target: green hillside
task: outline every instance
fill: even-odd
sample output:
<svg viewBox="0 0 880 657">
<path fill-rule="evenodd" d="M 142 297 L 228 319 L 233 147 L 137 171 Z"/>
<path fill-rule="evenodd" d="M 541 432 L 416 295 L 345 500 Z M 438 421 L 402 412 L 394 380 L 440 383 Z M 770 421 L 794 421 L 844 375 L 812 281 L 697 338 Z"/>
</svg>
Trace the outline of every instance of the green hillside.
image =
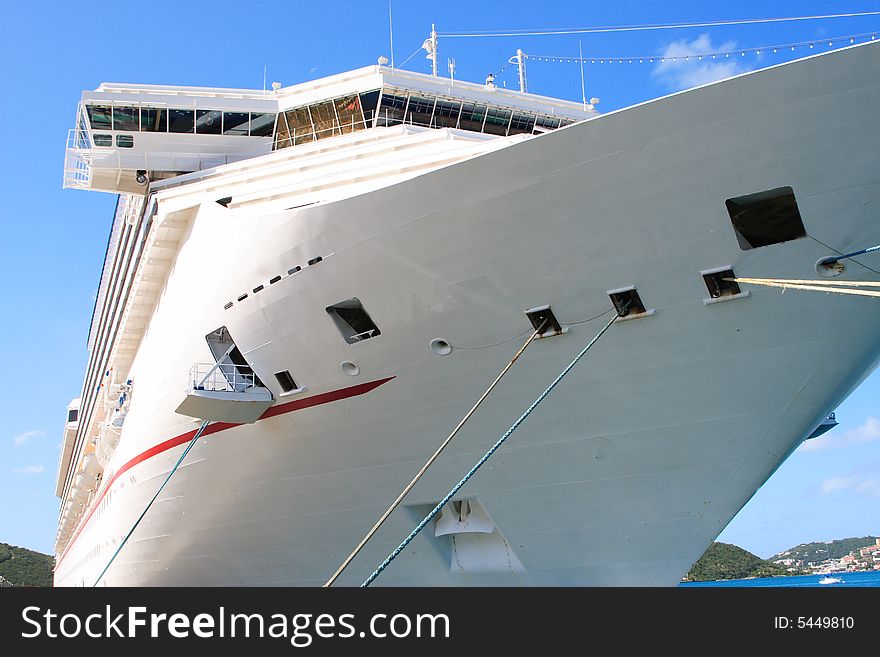
<svg viewBox="0 0 880 657">
<path fill-rule="evenodd" d="M 716 542 L 712 544 L 688 572 L 683 581 L 709 581 L 729 579 L 742 579 L 752 577 L 766 577 L 796 574 L 788 572 L 783 568 L 734 545 Z"/>
<path fill-rule="evenodd" d="M 12 584 L 19 586 L 37 586 L 50 587 L 53 583 L 54 557 L 23 548 L 0 543 L 0 575 Z"/>
<path fill-rule="evenodd" d="M 877 537 L 871 536 L 855 537 L 836 540 L 829 542 L 815 542 L 798 545 L 771 558 L 771 559 L 788 558 L 801 559 L 807 562 L 817 562 L 832 559 L 839 559 L 854 551 L 875 544 Z"/>
</svg>

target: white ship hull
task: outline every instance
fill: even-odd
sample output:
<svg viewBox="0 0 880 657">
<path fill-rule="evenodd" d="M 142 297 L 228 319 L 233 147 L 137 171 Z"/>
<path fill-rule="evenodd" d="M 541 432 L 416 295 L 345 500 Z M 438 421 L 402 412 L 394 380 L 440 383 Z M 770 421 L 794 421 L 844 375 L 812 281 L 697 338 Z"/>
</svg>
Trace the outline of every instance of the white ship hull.
<svg viewBox="0 0 880 657">
<path fill-rule="evenodd" d="M 635 284 L 651 316 L 617 323 L 461 492 L 481 504 L 497 531 L 497 542 L 468 546 L 472 536 L 437 536 L 430 524 L 376 582 L 385 585 L 673 585 L 782 461 L 875 366 L 880 355 L 880 305 L 872 299 L 758 288 L 745 297 L 712 304 L 699 272 L 728 265 L 740 276 L 811 279 L 817 259 L 834 254 L 817 240 L 844 252 L 880 242 L 877 114 L 880 98 L 880 47 L 867 46 L 762 71 L 603 116 L 337 202 L 255 216 L 235 213 L 213 202 L 225 194 L 179 191 L 174 202 L 196 208 L 131 370 L 133 394 L 122 437 L 107 470 L 117 473 L 87 513 L 58 562 L 56 585 L 92 585 L 175 462 L 198 423 L 175 414 L 191 364 L 211 358 L 204 335 L 225 325 L 254 370 L 268 384 L 276 371 L 289 370 L 305 391 L 278 399 L 288 412 L 210 433 L 198 442 L 104 577 L 101 585 L 322 585 L 515 352 L 530 327 L 522 309 L 550 304 L 568 333 L 536 342 L 338 582 L 359 585 L 611 317 L 576 324 L 610 309 L 607 291 Z M 787 185 L 794 191 L 809 238 L 741 251 L 723 203 L 729 198 Z M 361 300 L 381 330 L 381 337 L 346 345 L 323 309 L 353 296 Z M 318 254 L 324 259 L 224 310 L 225 303 Z M 844 277 L 876 279 L 876 274 L 850 262 Z M 438 356 L 428 345 L 434 337 L 448 340 L 454 351 Z M 357 377 L 342 372 L 343 360 L 357 364 Z"/>
</svg>

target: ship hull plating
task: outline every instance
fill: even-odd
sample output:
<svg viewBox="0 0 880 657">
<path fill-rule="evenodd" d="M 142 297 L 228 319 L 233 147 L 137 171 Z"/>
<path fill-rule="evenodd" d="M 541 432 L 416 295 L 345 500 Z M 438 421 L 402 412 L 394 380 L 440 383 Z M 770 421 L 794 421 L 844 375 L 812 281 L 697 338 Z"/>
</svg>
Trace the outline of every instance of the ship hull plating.
<svg viewBox="0 0 880 657">
<path fill-rule="evenodd" d="M 392 186 L 342 200 L 258 217 L 238 215 L 206 198 L 193 199 L 194 216 L 134 362 L 132 404 L 108 471 L 120 472 L 59 558 L 58 585 L 91 585 L 180 455 L 180 444 L 142 458 L 147 449 L 196 429 L 196 422 L 175 414 L 191 364 L 211 358 L 204 336 L 224 325 L 258 376 L 271 387 L 274 373 L 287 369 L 303 391 L 278 397 L 278 404 L 318 398 L 252 424 L 225 428 L 200 439 L 100 583 L 110 585 L 320 585 L 326 580 L 516 351 L 531 327 L 522 310 L 550 303 L 566 334 L 536 341 L 339 581 L 343 585 L 359 584 L 610 319 L 608 291 L 634 284 L 651 315 L 617 322 L 458 496 L 476 500 L 491 522 L 495 540 L 438 533 L 432 522 L 376 582 L 387 585 L 674 585 L 772 472 L 878 362 L 880 306 L 871 299 L 755 288 L 747 296 L 711 304 L 700 271 L 729 266 L 741 276 L 815 279 L 814 262 L 831 253 L 820 241 L 844 252 L 880 242 L 877 119 L 880 48 L 870 45 L 763 71 L 592 119 Z M 808 237 L 745 251 L 739 248 L 724 200 L 784 186 L 793 188 Z M 382 333 L 351 345 L 344 340 L 324 308 L 357 297 Z M 850 262 L 843 278 L 876 278 L 876 273 Z M 431 351 L 437 337 L 453 346 L 449 355 Z M 302 270 L 271 285 L 267 281 L 297 264 Z M 346 360 L 358 366 L 354 377 L 340 367 Z"/>
</svg>

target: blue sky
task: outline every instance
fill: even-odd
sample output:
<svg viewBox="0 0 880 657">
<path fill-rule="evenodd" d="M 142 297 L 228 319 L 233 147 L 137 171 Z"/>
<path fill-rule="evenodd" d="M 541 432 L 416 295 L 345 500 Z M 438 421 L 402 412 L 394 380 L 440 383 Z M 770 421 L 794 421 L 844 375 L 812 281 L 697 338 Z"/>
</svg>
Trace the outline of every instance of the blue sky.
<svg viewBox="0 0 880 657">
<path fill-rule="evenodd" d="M 65 142 L 82 89 L 93 89 L 103 81 L 261 88 L 266 65 L 269 79 L 287 85 L 374 63 L 379 55 L 389 55 L 387 0 L 340 1 L 328 4 L 296 2 L 173 2 L 85 4 L 32 0 L 0 4 L 0 83 L 5 95 L 0 107 L 0 124 L 9 127 L 0 149 L 0 274 L 3 285 L 4 321 L 0 322 L 0 343 L 8 348 L 0 364 L 5 389 L 0 405 L 4 420 L 0 443 L 0 541 L 52 552 L 58 503 L 53 490 L 66 404 L 79 394 L 87 358 L 86 339 L 114 206 L 112 195 L 60 189 Z M 675 62 L 585 65 L 586 95 L 600 97 L 599 111 L 608 111 L 728 75 L 828 49 L 827 38 L 880 30 L 880 16 L 819 21 L 604 34 L 440 40 L 441 72 L 448 57 L 455 57 L 457 78 L 482 82 L 488 72 L 499 73 L 497 84 L 516 85 L 515 67 L 501 68 L 518 47 L 530 55 L 576 56 L 580 39 L 585 56 L 636 55 L 679 57 Z M 801 542 L 880 532 L 880 375 L 870 377 L 838 410 L 840 425 L 825 438 L 797 450 L 720 536 L 764 557 Z M 710 3 L 679 0 L 657 3 L 608 0 L 533 3 L 528 1 L 419 3 L 394 1 L 394 56 L 398 65 L 419 47 L 435 21 L 439 32 L 697 22 L 880 10 L 880 3 L 824 1 Z M 580 70 L 575 63 L 528 62 L 529 91 L 581 100 Z M 814 49 L 750 52 L 740 57 L 681 61 L 682 56 L 811 40 L 817 40 Z M 403 68 L 428 72 L 429 63 L 419 52 Z"/>
</svg>

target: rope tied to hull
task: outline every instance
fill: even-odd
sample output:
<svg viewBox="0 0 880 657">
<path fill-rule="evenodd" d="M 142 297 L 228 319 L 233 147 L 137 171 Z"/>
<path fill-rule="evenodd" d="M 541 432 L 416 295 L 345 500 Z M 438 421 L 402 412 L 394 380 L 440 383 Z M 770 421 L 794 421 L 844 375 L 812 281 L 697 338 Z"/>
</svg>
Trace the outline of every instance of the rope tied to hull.
<svg viewBox="0 0 880 657">
<path fill-rule="evenodd" d="M 880 288 L 880 282 L 870 281 L 841 281 L 819 280 L 777 279 L 737 277 L 723 279 L 726 281 L 749 284 L 786 289 L 794 289 L 871 297 L 880 297 L 880 291 L 856 289 L 862 287 L 875 287 Z"/>
<path fill-rule="evenodd" d="M 506 366 L 449 435 L 405 488 L 330 578 L 322 587 L 329 587 L 335 582 L 345 569 L 393 512 L 426 472 L 496 386 L 529 346 L 543 331 L 550 320 L 546 318 L 516 353 Z"/>
<path fill-rule="evenodd" d="M 124 538 L 92 586 L 93 588 L 97 586 L 106 573 L 150 508 L 183 461 L 209 424 L 209 420 L 204 420 L 165 479 Z"/>
<path fill-rule="evenodd" d="M 628 308 L 629 304 L 619 311 L 577 355 L 541 394 L 521 415 L 501 437 L 410 533 L 404 540 L 374 571 L 360 586 L 368 587 L 415 538 L 479 469 L 503 444 L 509 437 L 553 390 L 559 383 L 604 334 L 618 318 L 624 316 Z"/>
</svg>

